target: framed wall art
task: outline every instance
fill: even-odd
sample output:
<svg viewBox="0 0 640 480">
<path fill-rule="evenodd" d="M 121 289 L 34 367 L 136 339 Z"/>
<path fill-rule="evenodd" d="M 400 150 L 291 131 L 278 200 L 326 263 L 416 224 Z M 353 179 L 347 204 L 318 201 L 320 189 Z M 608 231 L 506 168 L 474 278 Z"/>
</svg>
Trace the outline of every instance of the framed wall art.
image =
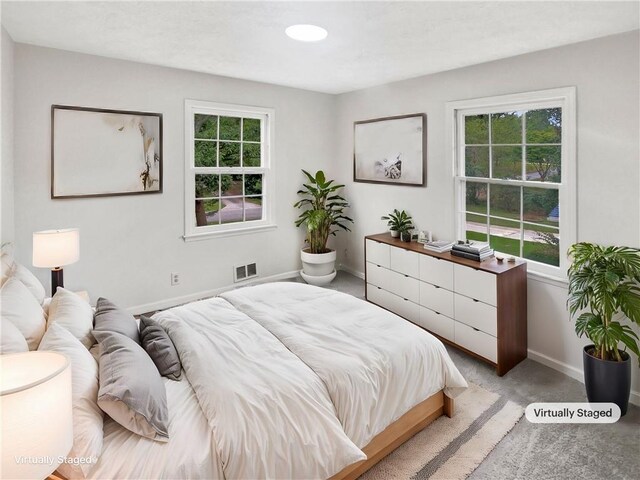
<svg viewBox="0 0 640 480">
<path fill-rule="evenodd" d="M 162 114 L 144 112 L 115 110 L 57 105 L 51 106 L 51 198 L 67 198 L 162 193 Z"/>
<path fill-rule="evenodd" d="M 427 140 L 426 127 L 426 114 L 420 113 L 367 120 L 354 122 L 354 182 L 394 184 L 413 186 L 421 186 L 425 184 Z"/>
</svg>

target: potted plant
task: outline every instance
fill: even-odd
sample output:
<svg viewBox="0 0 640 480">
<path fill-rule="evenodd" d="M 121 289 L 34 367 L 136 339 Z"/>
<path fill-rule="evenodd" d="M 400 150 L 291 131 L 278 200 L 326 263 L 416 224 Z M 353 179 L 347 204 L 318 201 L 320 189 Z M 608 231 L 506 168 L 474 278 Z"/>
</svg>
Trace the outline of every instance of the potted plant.
<svg viewBox="0 0 640 480">
<path fill-rule="evenodd" d="M 629 351 L 640 357 L 636 334 L 628 324 L 620 323 L 627 320 L 640 325 L 640 250 L 628 247 L 602 246 L 585 242 L 572 245 L 568 251 L 573 260 L 569 270 L 569 292 L 568 305 L 572 318 L 578 315 L 575 322 L 575 330 L 578 336 L 586 335 L 593 343 L 584 347 L 583 356 L 585 383 L 588 400 L 592 402 L 614 402 L 620 407 L 622 416 L 627 410 L 631 381 L 631 361 Z M 621 351 L 620 344 L 625 345 Z"/>
<path fill-rule="evenodd" d="M 344 214 L 344 210 L 349 206 L 348 202 L 337 193 L 345 185 L 334 184 L 334 180 L 326 180 L 324 172 L 320 170 L 314 175 L 302 170 L 308 181 L 297 194 L 304 197 L 293 205 L 294 207 L 304 209 L 294 224 L 298 227 L 305 224 L 306 230 L 306 248 L 301 250 L 301 257 L 303 265 L 301 275 L 306 282 L 315 285 L 322 285 L 330 283 L 336 275 L 335 268 L 336 252 L 326 247 L 330 235 L 336 236 L 338 229 L 350 231 L 346 224 L 354 221 Z"/>
<path fill-rule="evenodd" d="M 404 241 L 411 241 L 411 231 L 414 227 L 412 223 L 412 217 L 403 210 L 401 212 L 394 208 L 393 212 L 381 217 L 382 220 L 386 220 L 392 237 L 397 238 L 405 231 L 405 238 L 400 239 Z"/>
</svg>

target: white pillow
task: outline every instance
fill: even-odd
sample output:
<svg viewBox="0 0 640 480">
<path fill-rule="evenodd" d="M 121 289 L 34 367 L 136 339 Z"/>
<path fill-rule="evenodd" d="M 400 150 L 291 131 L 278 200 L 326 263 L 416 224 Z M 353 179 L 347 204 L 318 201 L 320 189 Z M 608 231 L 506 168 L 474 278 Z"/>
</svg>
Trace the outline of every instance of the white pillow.
<svg viewBox="0 0 640 480">
<path fill-rule="evenodd" d="M 67 457 L 71 459 L 93 458 L 93 462 L 88 464 L 63 463 L 58 467 L 58 471 L 67 478 L 86 478 L 97 461 L 103 447 L 103 414 L 97 403 L 98 387 L 98 364 L 86 348 L 68 331 L 56 322 L 49 326 L 38 349 L 40 351 L 51 351 L 66 355 L 70 359 L 72 374 L 73 430 L 73 446 Z"/>
<path fill-rule="evenodd" d="M 17 263 L 12 277 L 22 282 L 35 297 L 40 305 L 42 305 L 46 296 L 45 289 L 38 279 L 27 268 Z"/>
<path fill-rule="evenodd" d="M 2 317 L 12 322 L 22 334 L 26 340 L 30 350 L 36 350 L 44 333 L 46 324 L 45 314 L 41 306 L 23 283 L 13 278 L 9 278 L 0 290 L 0 300 Z"/>
<path fill-rule="evenodd" d="M 48 322 L 49 327 L 52 323 L 57 323 L 64 327 L 88 349 L 96 342 L 91 332 L 93 328 L 93 310 L 87 301 L 73 292 L 59 286 L 49 305 Z"/>
<path fill-rule="evenodd" d="M 29 351 L 28 345 L 22 333 L 10 321 L 3 317 L 1 318 L 0 346 L 0 354 L 27 352 Z"/>
</svg>

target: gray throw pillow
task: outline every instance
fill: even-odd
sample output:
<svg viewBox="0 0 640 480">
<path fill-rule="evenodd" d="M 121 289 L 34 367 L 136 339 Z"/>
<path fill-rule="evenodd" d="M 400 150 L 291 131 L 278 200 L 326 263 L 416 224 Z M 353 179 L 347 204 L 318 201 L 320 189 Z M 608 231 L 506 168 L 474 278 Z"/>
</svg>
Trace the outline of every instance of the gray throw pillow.
<svg viewBox="0 0 640 480">
<path fill-rule="evenodd" d="M 152 319 L 141 315 L 140 320 L 140 336 L 141 344 L 151 358 L 161 375 L 169 378 L 173 380 L 179 380 L 181 375 L 181 363 L 177 352 L 171 339 L 162 326 Z"/>
<path fill-rule="evenodd" d="M 94 316 L 94 331 L 109 331 L 119 333 L 128 337 L 140 345 L 138 327 L 135 318 L 127 311 L 118 307 L 107 299 L 101 297 L 97 300 L 96 309 Z"/>
<path fill-rule="evenodd" d="M 168 407 L 165 387 L 157 369 L 142 347 L 129 338 L 116 332 L 94 331 L 94 335 L 100 344 L 99 371 L 100 388 L 98 394 L 98 406 L 114 420 L 132 432 L 151 439 L 163 442 L 168 442 Z"/>
</svg>

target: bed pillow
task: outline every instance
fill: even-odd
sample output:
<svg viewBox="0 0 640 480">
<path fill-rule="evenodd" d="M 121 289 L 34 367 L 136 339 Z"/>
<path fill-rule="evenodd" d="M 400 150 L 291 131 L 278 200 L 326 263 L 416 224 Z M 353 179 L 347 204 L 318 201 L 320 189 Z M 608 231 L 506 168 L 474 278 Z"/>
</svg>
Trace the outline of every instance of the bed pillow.
<svg viewBox="0 0 640 480">
<path fill-rule="evenodd" d="M 92 333 L 94 313 L 90 305 L 86 300 L 75 293 L 59 286 L 49 305 L 48 326 L 57 323 L 66 329 L 88 349 L 95 343 Z"/>
<path fill-rule="evenodd" d="M 138 344 L 140 344 L 140 341 L 137 322 L 133 316 L 125 310 L 118 307 L 107 299 L 100 297 L 96 304 L 96 310 L 94 316 L 94 330 L 99 331 L 105 331 L 116 332 L 128 337 Z"/>
<path fill-rule="evenodd" d="M 71 459 L 92 458 L 91 463 L 86 464 L 62 463 L 57 470 L 66 478 L 86 478 L 100 456 L 103 445 L 103 414 L 97 403 L 98 389 L 98 364 L 82 343 L 70 332 L 60 324 L 56 322 L 49 326 L 39 346 L 38 351 L 51 351 L 65 355 L 70 359 L 72 375 L 73 436 L 73 446 L 67 457 Z"/>
<path fill-rule="evenodd" d="M 5 283 L 0 290 L 0 294 L 1 316 L 12 323 L 22 334 L 26 340 L 30 350 L 36 350 L 45 331 L 46 321 L 45 314 L 41 306 L 23 283 L 13 278 L 9 278 Z"/>
<path fill-rule="evenodd" d="M 42 305 L 45 299 L 46 295 L 45 289 L 41 282 L 34 276 L 32 272 L 22 265 L 16 264 L 12 277 L 22 282 L 37 300 L 40 305 Z"/>
<path fill-rule="evenodd" d="M 0 264 L 1 268 L 0 277 L 0 286 L 4 285 L 4 284 L 12 275 L 15 269 L 15 262 L 12 255 L 3 251 L 0 255 Z"/>
<path fill-rule="evenodd" d="M 3 317 L 2 316 L 0 328 L 1 328 L 0 335 L 0 354 L 27 352 L 29 351 L 28 345 L 22 333 L 8 320 Z"/>
<path fill-rule="evenodd" d="M 165 387 L 156 367 L 142 347 L 129 337 L 116 332 L 94 330 L 94 334 L 100 345 L 99 370 L 100 389 L 98 395 L 98 404 L 103 411 L 122 426 L 139 435 L 162 442 L 168 442 L 168 407 Z"/>
<path fill-rule="evenodd" d="M 140 316 L 140 336 L 141 344 L 156 366 L 161 376 L 167 377 L 173 380 L 179 380 L 181 375 L 182 366 L 178 354 L 172 341 L 166 331 L 156 321 L 144 316 Z"/>
</svg>

